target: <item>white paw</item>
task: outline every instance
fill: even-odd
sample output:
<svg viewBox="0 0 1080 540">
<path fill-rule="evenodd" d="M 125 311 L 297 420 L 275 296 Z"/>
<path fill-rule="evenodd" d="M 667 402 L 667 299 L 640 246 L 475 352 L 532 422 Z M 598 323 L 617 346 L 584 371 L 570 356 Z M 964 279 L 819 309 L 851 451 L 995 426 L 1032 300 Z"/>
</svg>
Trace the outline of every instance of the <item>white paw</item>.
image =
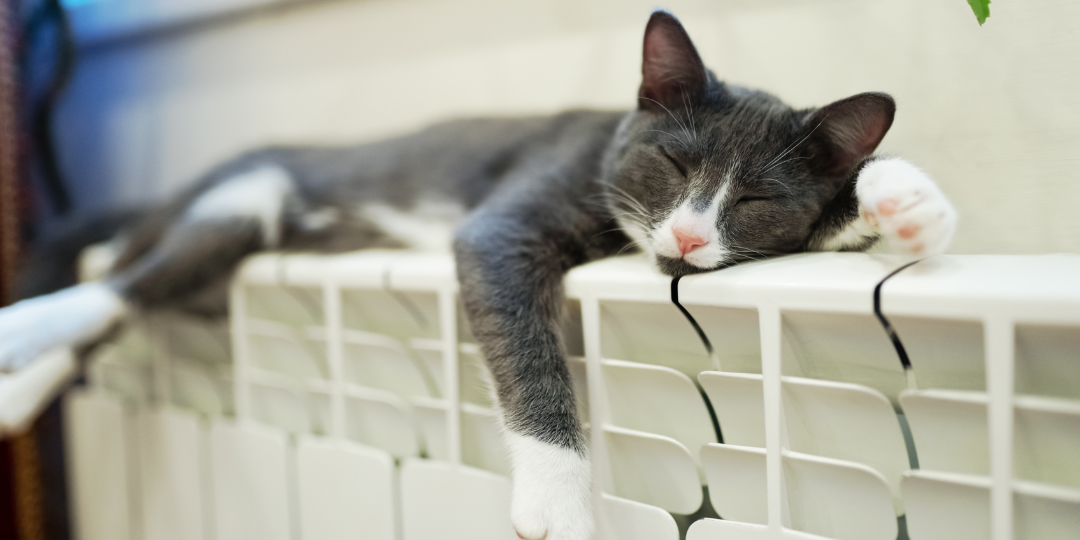
<svg viewBox="0 0 1080 540">
<path fill-rule="evenodd" d="M 593 530 L 593 519 L 591 509 L 591 469 L 587 458 L 570 449 L 545 443 L 533 438 L 508 431 L 505 435 L 509 447 L 513 473 L 513 488 L 511 514 L 511 521 L 519 537 L 525 540 L 590 540 Z"/>
<path fill-rule="evenodd" d="M 901 254 L 925 256 L 941 254 L 948 248 L 956 228 L 957 216 L 955 209 L 933 181 L 926 174 L 907 162 L 899 159 L 883 159 L 872 162 L 861 171 L 856 186 L 856 194 L 859 202 L 861 218 L 875 228 L 885 240 L 890 252 Z"/>
<path fill-rule="evenodd" d="M 91 283 L 70 288 L 51 294 L 19 302 L 0 311 L 0 372 L 16 371 L 49 350 L 57 347 L 83 344 L 105 332 L 124 314 L 126 307 L 118 295 L 106 286 L 98 283 Z"/>
</svg>

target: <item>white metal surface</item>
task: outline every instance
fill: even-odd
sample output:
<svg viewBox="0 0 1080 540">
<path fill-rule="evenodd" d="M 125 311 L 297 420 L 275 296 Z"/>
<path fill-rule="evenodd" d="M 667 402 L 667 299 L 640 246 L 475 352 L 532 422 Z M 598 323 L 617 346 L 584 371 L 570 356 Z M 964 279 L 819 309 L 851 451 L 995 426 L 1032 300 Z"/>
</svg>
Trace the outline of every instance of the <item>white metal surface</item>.
<svg viewBox="0 0 1080 540">
<path fill-rule="evenodd" d="M 305 436 L 298 444 L 297 457 L 297 493 L 300 511 L 301 537 L 328 540 L 354 540 L 360 538 L 374 540 L 396 540 L 399 526 L 394 507 L 396 474 L 393 459 L 387 452 L 339 441 Z"/>
<path fill-rule="evenodd" d="M 205 500 L 209 485 L 205 486 L 206 451 L 208 447 L 208 433 L 197 417 L 192 414 L 173 409 L 155 410 L 147 408 L 140 411 L 137 418 L 138 457 L 141 507 L 143 526 L 142 537 L 166 540 L 199 540 L 204 538 L 211 524 L 206 511 L 209 501 Z"/>
<path fill-rule="evenodd" d="M 296 518 L 293 514 L 294 509 L 290 498 L 295 496 L 291 482 L 294 473 L 290 448 L 285 434 L 257 426 L 241 426 L 225 421 L 216 421 L 210 428 L 210 468 L 212 472 L 211 494 L 215 504 L 215 525 L 213 535 L 218 540 L 289 540 L 292 536 Z"/>
<path fill-rule="evenodd" d="M 606 494 L 602 498 L 601 506 L 597 512 L 599 520 L 612 537 L 619 538 L 648 538 L 656 540 L 677 540 L 679 536 L 678 528 L 672 516 L 668 513 L 656 507 Z"/>
<path fill-rule="evenodd" d="M 710 489 L 710 502 L 717 514 L 729 520 L 748 523 L 764 525 L 768 524 L 768 511 L 765 452 L 764 448 L 741 446 L 730 444 L 709 444 L 700 450 L 701 459 Z"/>
<path fill-rule="evenodd" d="M 795 377 L 784 377 L 781 382 L 784 393 L 784 435 L 791 450 L 804 453 L 864 464 L 881 473 L 893 494 L 897 515 L 904 514 L 899 492 L 900 475 L 910 467 L 903 434 L 889 401 L 877 391 L 860 385 Z M 737 445 L 764 447 L 764 395 L 761 375 L 735 373 L 703 372 L 698 377 L 715 410 L 726 442 Z"/>
<path fill-rule="evenodd" d="M 891 540 L 897 538 L 897 524 L 888 485 L 885 478 L 873 468 L 857 463 L 786 451 L 783 456 L 784 482 L 786 493 L 786 513 L 790 524 L 785 525 L 797 530 L 839 540 Z"/>
<path fill-rule="evenodd" d="M 1080 328 L 1080 256 L 1014 257 L 946 256 L 920 262 L 884 284 L 881 303 L 907 347 L 915 372 L 910 381 L 872 311 L 874 286 L 905 259 L 868 254 L 807 254 L 748 264 L 682 279 L 679 296 L 717 348 L 712 358 L 670 299 L 670 282 L 641 257 L 610 259 L 574 270 L 567 279 L 571 368 L 592 442 L 598 538 L 654 540 L 678 537 L 670 512 L 690 515 L 704 502 L 703 485 L 722 520 L 704 519 L 690 526 L 689 540 L 896 538 L 899 516 L 906 516 L 911 540 L 942 538 L 1067 538 L 1080 512 L 1080 400 L 1077 338 Z M 95 398 L 69 397 L 76 443 L 73 497 L 78 508 L 100 508 L 133 524 L 129 538 L 171 538 L 141 524 L 142 514 L 198 515 L 188 493 L 202 484 L 202 519 L 212 524 L 203 540 L 258 537 L 297 540 L 350 537 L 365 520 L 364 532 L 413 540 L 444 538 L 510 540 L 508 470 L 479 350 L 462 322 L 452 261 L 447 255 L 367 252 L 329 257 L 263 255 L 246 262 L 232 289 L 231 365 L 222 362 L 209 337 L 168 321 L 151 321 L 144 339 L 129 338 L 105 351 L 90 369 Z M 132 505 L 147 479 L 97 498 L 82 484 L 105 481 L 85 469 L 92 429 L 118 436 L 137 427 L 141 450 L 120 450 L 130 479 L 151 471 L 160 482 L 171 482 L 159 467 L 202 468 L 206 479 L 157 490 L 157 502 Z M 192 410 L 210 420 L 209 449 L 202 463 L 166 452 L 167 441 L 183 432 L 206 433 L 202 423 L 174 409 Z M 124 410 L 150 411 L 157 424 L 132 426 Z M 99 519 L 79 517 L 90 539 L 104 526 Z M 906 413 L 916 456 L 909 456 L 900 413 Z M 718 444 L 707 405 L 716 415 L 725 444 Z"/>
<path fill-rule="evenodd" d="M 615 426 L 662 435 L 676 440 L 689 450 L 700 448 L 709 443 L 717 443 L 717 437 L 708 411 L 701 395 L 691 379 L 679 371 L 666 367 L 605 359 L 603 366 L 611 423 Z"/>
<path fill-rule="evenodd" d="M 962 538 L 990 538 L 991 514 L 991 481 L 984 476 L 924 471 L 913 471 L 904 476 L 903 489 L 909 503 L 908 524 L 911 538 L 938 540 Z M 1013 487 L 1014 523 L 1013 538 L 1020 540 L 1063 540 L 1074 537 L 1080 528 L 1080 495 L 1076 491 L 1030 482 L 1016 482 Z"/>
<path fill-rule="evenodd" d="M 136 450 L 133 436 L 134 418 L 117 400 L 87 392 L 71 392 L 65 399 L 67 461 L 71 496 L 73 525 L 80 540 L 132 540 L 140 538 L 141 521 L 136 506 L 138 499 Z"/>
<path fill-rule="evenodd" d="M 925 469 L 984 475 L 989 473 L 987 398 L 985 393 L 921 390 L 906 393 L 901 397 L 920 455 L 920 465 Z M 1048 484 L 1080 488 L 1080 464 L 1077 460 L 1080 443 L 1080 403 L 1069 400 L 1025 395 L 1015 397 L 1013 442 L 1015 475 L 1017 479 L 1036 481 Z"/>
<path fill-rule="evenodd" d="M 603 429 L 607 451 L 607 458 L 612 483 L 609 489 L 616 496 L 649 504 L 674 513 L 692 514 L 701 506 L 702 500 L 701 482 L 694 457 L 684 445 L 669 437 L 610 426 Z"/>
<path fill-rule="evenodd" d="M 401 466 L 402 506 L 405 540 L 445 539 L 450 540 L 498 539 L 512 540 L 518 538 L 509 522 L 511 484 L 506 477 L 466 467 L 456 467 L 449 463 L 409 459 Z"/>
</svg>

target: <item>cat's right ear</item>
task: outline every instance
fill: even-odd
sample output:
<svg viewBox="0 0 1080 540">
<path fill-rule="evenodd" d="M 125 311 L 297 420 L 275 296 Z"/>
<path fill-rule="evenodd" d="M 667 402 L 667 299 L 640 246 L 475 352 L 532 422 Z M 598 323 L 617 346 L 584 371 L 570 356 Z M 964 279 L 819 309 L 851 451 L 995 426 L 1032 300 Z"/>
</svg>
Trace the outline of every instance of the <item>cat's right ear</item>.
<svg viewBox="0 0 1080 540">
<path fill-rule="evenodd" d="M 643 109 L 657 109 L 679 107 L 683 106 L 683 99 L 694 96 L 706 88 L 707 80 L 706 70 L 690 38 L 681 24 L 672 14 L 662 10 L 652 12 L 645 31 L 642 70 L 643 79 L 639 92 L 639 107 Z"/>
<path fill-rule="evenodd" d="M 833 103 L 817 110 L 807 121 L 806 129 L 811 130 L 806 137 L 814 155 L 813 164 L 820 173 L 830 176 L 844 175 L 875 150 L 891 126 L 895 112 L 895 102 L 889 95 L 882 93 L 863 93 Z"/>
</svg>

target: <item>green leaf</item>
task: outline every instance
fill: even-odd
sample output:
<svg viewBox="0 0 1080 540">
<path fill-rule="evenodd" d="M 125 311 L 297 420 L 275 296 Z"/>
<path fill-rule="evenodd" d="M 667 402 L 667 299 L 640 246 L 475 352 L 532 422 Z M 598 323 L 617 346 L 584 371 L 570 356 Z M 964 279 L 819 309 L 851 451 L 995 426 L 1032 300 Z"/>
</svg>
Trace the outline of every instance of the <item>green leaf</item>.
<svg viewBox="0 0 1080 540">
<path fill-rule="evenodd" d="M 967 0 L 981 27 L 990 15 L 989 5 L 992 0 Z"/>
</svg>

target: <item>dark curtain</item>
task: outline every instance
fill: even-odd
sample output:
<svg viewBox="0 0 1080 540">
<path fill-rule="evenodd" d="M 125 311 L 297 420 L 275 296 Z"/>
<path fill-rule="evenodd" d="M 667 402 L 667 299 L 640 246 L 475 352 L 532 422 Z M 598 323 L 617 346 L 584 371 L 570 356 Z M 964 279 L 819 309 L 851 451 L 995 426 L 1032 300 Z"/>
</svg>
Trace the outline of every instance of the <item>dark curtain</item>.
<svg viewBox="0 0 1080 540">
<path fill-rule="evenodd" d="M 64 188 L 55 172 L 51 135 L 51 112 L 70 71 L 70 56 L 59 56 L 59 67 L 44 68 L 62 76 L 48 77 L 45 85 L 31 84 L 28 74 L 42 65 L 27 66 L 34 49 L 29 43 L 40 28 L 49 26 L 49 13 L 66 38 L 70 38 L 58 0 L 44 0 L 50 9 L 35 9 L 41 2 L 10 0 L 0 0 L 0 307 L 15 301 L 17 274 L 35 212 L 28 176 L 30 156 L 34 154 L 45 177 L 46 194 L 56 214 L 63 214 L 69 207 Z M 0 540 L 66 540 L 70 538 L 63 456 L 62 425 L 59 405 L 55 402 L 27 432 L 0 441 Z M 69 40 L 61 43 L 60 47 L 71 47 Z"/>
</svg>

